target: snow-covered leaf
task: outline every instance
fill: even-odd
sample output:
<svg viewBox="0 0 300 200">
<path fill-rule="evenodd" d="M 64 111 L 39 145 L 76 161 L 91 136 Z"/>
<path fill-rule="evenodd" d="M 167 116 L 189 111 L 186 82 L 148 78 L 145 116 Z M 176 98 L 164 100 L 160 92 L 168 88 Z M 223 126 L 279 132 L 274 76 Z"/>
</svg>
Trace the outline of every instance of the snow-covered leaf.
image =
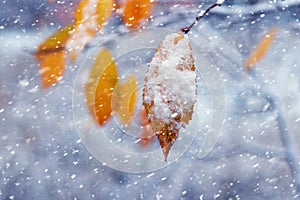
<svg viewBox="0 0 300 200">
<path fill-rule="evenodd" d="M 188 36 L 178 33 L 173 33 L 166 36 L 158 48 L 149 66 L 145 79 L 145 85 L 143 91 L 143 103 L 149 119 L 152 129 L 159 139 L 160 143 L 165 159 L 167 159 L 168 154 L 172 145 L 178 136 L 180 129 L 185 127 L 189 122 L 193 112 L 193 108 L 196 101 L 196 76 L 192 51 L 189 41 Z"/>
</svg>

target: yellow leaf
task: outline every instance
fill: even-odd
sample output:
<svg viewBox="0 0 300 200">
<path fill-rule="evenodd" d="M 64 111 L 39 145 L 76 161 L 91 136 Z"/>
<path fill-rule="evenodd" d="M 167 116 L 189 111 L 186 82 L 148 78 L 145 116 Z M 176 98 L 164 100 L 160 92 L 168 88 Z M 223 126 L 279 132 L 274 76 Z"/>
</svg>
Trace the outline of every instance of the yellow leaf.
<svg viewBox="0 0 300 200">
<path fill-rule="evenodd" d="M 258 62 L 265 56 L 269 49 L 273 41 L 276 34 L 277 30 L 278 29 L 274 28 L 270 30 L 267 33 L 258 44 L 255 50 L 250 54 L 245 63 L 245 67 L 248 72 L 257 62 Z"/>
<path fill-rule="evenodd" d="M 96 17 L 98 24 L 102 27 L 104 23 L 108 20 L 115 5 L 115 1 L 113 0 L 99 0 L 101 1 L 97 4 L 96 11 Z"/>
<path fill-rule="evenodd" d="M 125 25 L 132 29 L 133 29 L 137 28 L 140 24 L 148 18 L 149 18 L 152 12 L 154 5 L 154 1 L 152 0 L 128 0 L 125 4 L 124 8 L 123 19 Z"/>
<path fill-rule="evenodd" d="M 76 10 L 74 15 L 75 21 L 75 28 L 71 35 L 71 37 L 67 45 L 70 57 L 73 62 L 77 59 L 78 56 L 84 48 L 96 35 L 102 29 L 104 24 L 109 18 L 114 5 L 114 0 L 83 0 L 78 6 Z"/>
<path fill-rule="evenodd" d="M 137 92 L 136 94 L 137 89 L 137 85 L 135 77 L 131 76 L 130 76 L 126 82 L 124 84 L 119 81 L 116 85 L 114 89 L 113 98 L 113 102 L 112 106 L 113 110 L 117 115 L 121 122 L 126 125 L 130 125 L 131 123 L 137 99 Z"/>
<path fill-rule="evenodd" d="M 70 32 L 74 29 L 74 25 L 72 24 L 71 24 L 59 30 L 49 37 L 41 44 L 39 45 L 38 49 L 37 54 L 42 53 L 49 52 L 53 52 L 57 50 L 57 49 L 60 50 L 64 48 L 68 39 L 70 38 Z"/>
<path fill-rule="evenodd" d="M 92 114 L 99 125 L 103 125 L 110 118 L 112 111 L 112 106 L 111 108 L 112 100 L 112 96 L 114 88 L 118 80 L 118 75 L 116 66 L 114 61 L 109 51 L 104 49 L 99 53 L 93 66 L 91 70 L 90 75 L 88 81 L 86 85 L 86 95 L 87 105 L 89 110 Z"/>
<path fill-rule="evenodd" d="M 41 87 L 45 89 L 55 84 L 60 80 L 62 79 L 64 71 L 65 71 L 66 60 L 66 56 L 64 50 L 56 50 L 58 51 L 47 53 L 42 53 L 36 54 L 36 59 L 39 61 L 40 65 L 40 69 L 39 71 L 41 79 Z"/>
<path fill-rule="evenodd" d="M 114 0 L 83 0 L 78 6 L 74 15 L 75 21 L 76 22 L 83 22 L 87 20 L 92 17 L 96 19 L 98 24 L 98 25 L 102 26 L 108 19 L 110 15 L 115 3 Z"/>
</svg>

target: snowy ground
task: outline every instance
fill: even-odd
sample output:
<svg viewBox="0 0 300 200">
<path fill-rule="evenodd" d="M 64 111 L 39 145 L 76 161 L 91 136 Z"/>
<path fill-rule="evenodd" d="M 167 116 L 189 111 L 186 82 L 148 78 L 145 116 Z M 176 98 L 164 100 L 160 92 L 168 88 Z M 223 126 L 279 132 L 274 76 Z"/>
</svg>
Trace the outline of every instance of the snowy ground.
<svg viewBox="0 0 300 200">
<path fill-rule="evenodd" d="M 102 164 L 89 153 L 77 134 L 72 108 L 72 94 L 75 77 L 81 67 L 78 63 L 69 65 L 65 78 L 60 84 L 48 90 L 41 90 L 39 86 L 38 65 L 32 55 L 34 49 L 51 31 L 38 29 L 25 29 L 21 30 L 1 28 L 0 33 L 0 67 L 0 199 L 7 199 L 300 199 L 300 193 L 300 78 L 300 67 L 298 59 L 300 51 L 300 5 L 295 1 L 275 2 L 249 5 L 246 10 L 242 5 L 224 6 L 214 12 L 195 27 L 189 36 L 196 41 L 200 36 L 205 37 L 207 42 L 199 41 L 200 45 L 205 49 L 218 67 L 224 86 L 226 99 L 218 99 L 226 103 L 223 128 L 219 140 L 210 153 L 204 158 L 198 155 L 202 137 L 198 135 L 191 146 L 178 161 L 160 170 L 154 172 L 134 174 L 118 171 Z M 186 25 L 185 21 L 192 21 L 198 10 L 179 6 L 165 11 L 164 15 L 157 14 L 151 26 L 167 27 L 176 31 Z M 254 70 L 247 74 L 244 68 L 244 62 L 261 37 L 272 27 L 278 27 L 278 32 L 270 50 L 261 62 L 256 65 Z"/>
</svg>

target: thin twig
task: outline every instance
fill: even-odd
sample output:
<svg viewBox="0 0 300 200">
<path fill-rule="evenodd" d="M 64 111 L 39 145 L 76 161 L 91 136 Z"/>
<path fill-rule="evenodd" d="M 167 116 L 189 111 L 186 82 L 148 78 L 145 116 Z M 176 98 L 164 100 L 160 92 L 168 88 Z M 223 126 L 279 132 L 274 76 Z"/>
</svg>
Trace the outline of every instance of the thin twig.
<svg viewBox="0 0 300 200">
<path fill-rule="evenodd" d="M 222 4 L 223 3 L 218 3 L 218 2 L 212 5 L 203 12 L 200 13 L 199 16 L 196 17 L 193 23 L 189 26 L 182 28 L 180 28 L 180 32 L 181 31 L 185 34 L 187 34 L 193 27 L 197 22 L 207 14 L 214 8 L 217 6 L 221 6 Z"/>
</svg>

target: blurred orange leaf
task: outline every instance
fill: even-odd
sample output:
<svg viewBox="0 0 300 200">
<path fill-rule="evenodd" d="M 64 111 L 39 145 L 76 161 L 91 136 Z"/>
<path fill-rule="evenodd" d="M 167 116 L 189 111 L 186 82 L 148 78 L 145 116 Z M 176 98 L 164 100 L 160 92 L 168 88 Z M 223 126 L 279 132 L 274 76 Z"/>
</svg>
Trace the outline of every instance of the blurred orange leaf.
<svg viewBox="0 0 300 200">
<path fill-rule="evenodd" d="M 126 26 L 132 29 L 134 29 L 138 27 L 144 21 L 151 16 L 152 11 L 154 6 L 154 0 L 129 0 L 124 4 L 123 20 Z"/>
<path fill-rule="evenodd" d="M 66 56 L 64 50 L 57 50 L 57 51 L 50 53 L 42 54 L 44 53 L 36 54 L 36 58 L 39 62 L 40 64 L 40 68 L 39 72 L 41 79 L 41 87 L 45 89 L 55 84 L 62 79 L 64 71 L 65 71 L 66 60 Z"/>
<path fill-rule="evenodd" d="M 89 110 L 92 114 L 97 122 L 101 125 L 105 124 L 106 121 L 110 118 L 112 111 L 112 97 L 113 91 L 115 86 L 118 81 L 118 75 L 116 66 L 114 61 L 109 51 L 104 49 L 99 53 L 91 70 L 90 75 L 88 81 L 86 85 L 86 93 L 87 105 Z"/>
<path fill-rule="evenodd" d="M 67 44 L 68 52 L 69 50 L 70 59 L 74 62 L 78 56 L 84 48 L 95 36 L 100 30 L 102 30 L 104 24 L 109 18 L 114 5 L 114 0 L 82 0 L 76 10 L 74 15 L 75 21 L 75 28 L 71 35 L 70 39 Z"/>
<path fill-rule="evenodd" d="M 46 88 L 51 86 L 61 79 L 65 69 L 66 61 L 66 53 L 68 53 L 72 61 L 75 61 L 83 49 L 90 41 L 95 36 L 98 31 L 102 29 L 104 24 L 110 16 L 114 4 L 114 0 L 84 0 L 80 2 L 74 15 L 75 20 L 74 24 L 69 25 L 59 30 L 48 38 L 39 46 L 37 51 L 35 55 L 40 64 L 40 71 L 42 82 L 42 87 Z"/>
<path fill-rule="evenodd" d="M 137 85 L 135 77 L 131 76 L 130 76 L 126 82 L 121 84 L 120 80 L 116 85 L 114 89 L 113 98 L 113 102 L 112 107 L 113 105 L 113 110 L 117 115 L 121 122 L 126 125 L 130 125 L 132 120 L 133 115 L 137 99 L 137 92 L 136 94 L 137 89 Z"/>
<path fill-rule="evenodd" d="M 254 51 L 250 54 L 245 63 L 245 67 L 248 72 L 257 62 L 258 62 L 265 56 L 269 49 L 275 37 L 277 30 L 278 29 L 274 28 L 270 30 L 269 30 L 261 40 L 258 44 Z"/>
<path fill-rule="evenodd" d="M 58 82 L 62 77 L 65 69 L 66 61 L 66 57 L 64 49 L 66 42 L 70 36 L 70 32 L 73 28 L 73 25 L 69 25 L 59 30 L 55 33 L 46 39 L 43 43 L 39 45 L 37 52 L 35 54 L 36 59 L 39 61 L 39 71 L 41 78 L 41 88 L 47 88 Z"/>
</svg>

